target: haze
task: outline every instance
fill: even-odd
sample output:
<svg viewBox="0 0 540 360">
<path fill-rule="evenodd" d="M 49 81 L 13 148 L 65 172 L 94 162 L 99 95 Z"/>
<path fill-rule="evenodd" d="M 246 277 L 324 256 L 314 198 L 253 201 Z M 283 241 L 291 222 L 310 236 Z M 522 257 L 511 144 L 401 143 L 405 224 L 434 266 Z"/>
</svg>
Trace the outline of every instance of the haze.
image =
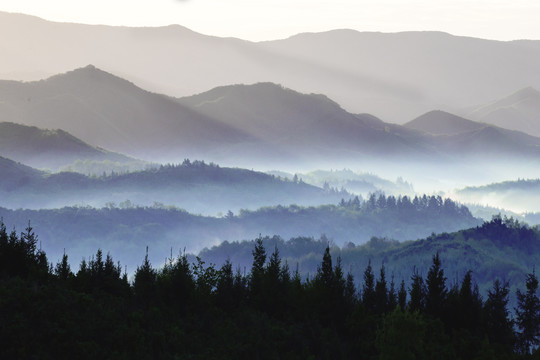
<svg viewBox="0 0 540 360">
<path fill-rule="evenodd" d="M 52 0 L 45 4 L 38 0 L 1 0 L 0 10 L 30 14 L 56 21 L 123 26 L 160 26 L 179 24 L 205 34 L 224 37 L 234 37 L 255 41 L 280 39 L 302 32 L 316 32 L 346 28 L 362 31 L 379 31 L 386 32 L 434 30 L 447 32 L 458 35 L 500 40 L 531 39 L 540 39 L 540 28 L 537 23 L 540 16 L 540 4 L 534 0 L 495 1 L 477 0 L 472 1 L 458 0 L 403 1 L 397 0 L 376 1 L 372 0 L 342 0 L 338 1 L 320 0 L 260 0 L 256 1 L 236 0 L 163 0 L 156 2 L 145 0 L 130 1 L 126 0 L 85 2 L 64 0 Z"/>
</svg>

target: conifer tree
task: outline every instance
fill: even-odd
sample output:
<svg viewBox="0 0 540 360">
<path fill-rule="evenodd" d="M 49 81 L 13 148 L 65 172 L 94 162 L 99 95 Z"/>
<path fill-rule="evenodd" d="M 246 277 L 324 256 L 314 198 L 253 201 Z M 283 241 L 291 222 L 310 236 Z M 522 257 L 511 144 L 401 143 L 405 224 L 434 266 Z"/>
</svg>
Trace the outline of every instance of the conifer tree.
<svg viewBox="0 0 540 360">
<path fill-rule="evenodd" d="M 444 304 L 445 304 L 447 292 L 446 283 L 446 278 L 444 275 L 444 271 L 441 266 L 440 258 L 438 252 L 437 252 L 433 259 L 432 265 L 429 270 L 426 279 L 426 295 L 425 308 L 427 313 L 435 317 L 440 317 L 442 314 Z"/>
<path fill-rule="evenodd" d="M 502 345 L 507 353 L 511 353 L 514 347 L 515 339 L 513 328 L 513 322 L 509 318 L 509 312 L 507 308 L 509 300 L 509 286 L 508 282 L 502 283 L 498 278 L 494 282 L 493 287 L 488 292 L 488 297 L 484 305 L 484 310 L 486 325 L 486 330 L 490 343 L 496 343 Z"/>
<path fill-rule="evenodd" d="M 418 311 L 422 312 L 425 307 L 425 299 L 426 295 L 424 282 L 422 276 L 418 272 L 416 268 L 413 269 L 413 274 L 411 277 L 411 286 L 409 290 L 410 300 L 408 305 L 409 307 L 409 311 L 412 312 Z"/>
<path fill-rule="evenodd" d="M 376 282 L 375 289 L 375 309 L 376 313 L 381 314 L 386 312 L 388 304 L 388 294 L 386 277 L 384 264 L 381 266 L 379 278 Z"/>
<path fill-rule="evenodd" d="M 373 273 L 371 264 L 371 260 L 369 260 L 368 264 L 364 272 L 363 280 L 364 280 L 362 291 L 362 302 L 364 306 L 368 312 L 373 312 L 375 308 L 375 278 Z"/>
<path fill-rule="evenodd" d="M 407 293 L 405 285 L 405 280 L 404 282 L 403 278 L 400 284 L 400 289 L 399 289 L 397 298 L 398 300 L 398 304 L 401 310 L 404 311 L 405 311 L 407 304 Z"/>
<path fill-rule="evenodd" d="M 523 294 L 518 288 L 517 293 L 517 297 L 518 305 L 515 309 L 516 315 L 516 323 L 521 331 L 519 334 L 519 343 L 520 349 L 523 354 L 530 354 L 534 347 L 540 343 L 540 301 L 536 293 L 538 288 L 539 282 L 533 269 L 533 272 L 527 275 L 526 284 L 527 291 Z"/>
</svg>

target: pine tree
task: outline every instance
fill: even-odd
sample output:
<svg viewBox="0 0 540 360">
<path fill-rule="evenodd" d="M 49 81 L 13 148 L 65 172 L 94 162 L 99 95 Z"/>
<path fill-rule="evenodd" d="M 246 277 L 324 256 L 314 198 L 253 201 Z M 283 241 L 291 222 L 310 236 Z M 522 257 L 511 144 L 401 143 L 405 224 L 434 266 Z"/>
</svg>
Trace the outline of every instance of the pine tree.
<svg viewBox="0 0 540 360">
<path fill-rule="evenodd" d="M 437 252 L 433 259 L 432 265 L 429 270 L 426 279 L 426 297 L 425 308 L 427 313 L 437 318 L 441 317 L 447 294 L 446 281 L 438 252 Z"/>
<path fill-rule="evenodd" d="M 487 334 L 490 343 L 496 343 L 502 345 L 507 353 L 511 353 L 514 347 L 515 339 L 513 328 L 513 323 L 509 318 L 509 312 L 507 308 L 509 300 L 509 286 L 508 282 L 501 283 L 499 279 L 495 280 L 492 288 L 488 292 L 488 297 L 484 305 L 484 310 Z"/>
<path fill-rule="evenodd" d="M 381 266 L 379 278 L 376 282 L 375 289 L 375 309 L 376 313 L 381 314 L 386 312 L 388 304 L 388 294 L 386 277 L 384 264 Z"/>
<path fill-rule="evenodd" d="M 540 301 L 536 293 L 538 288 L 539 283 L 534 271 L 527 275 L 526 283 L 527 293 L 522 293 L 518 288 L 517 293 L 517 297 L 518 305 L 515 309 L 516 315 L 516 323 L 521 331 L 519 334 L 519 341 L 520 349 L 523 354 L 530 354 L 534 347 L 539 344 L 540 336 Z"/>
<path fill-rule="evenodd" d="M 407 304 L 407 292 L 405 286 L 405 282 L 406 281 L 402 280 L 400 286 L 400 288 L 398 292 L 398 304 L 401 310 L 404 311 L 405 311 Z"/>
<path fill-rule="evenodd" d="M 372 270 L 371 263 L 370 259 L 364 273 L 363 279 L 364 281 L 362 289 L 362 302 L 364 306 L 368 312 L 373 312 L 375 309 L 375 278 Z"/>
<path fill-rule="evenodd" d="M 157 276 L 155 269 L 153 269 L 150 263 L 148 256 L 148 246 L 146 249 L 146 253 L 143 264 L 139 267 L 137 267 L 134 278 L 133 288 L 134 290 L 135 296 L 139 303 L 145 306 L 148 306 L 152 300 L 155 294 L 155 291 Z"/>
<path fill-rule="evenodd" d="M 413 273 L 411 277 L 411 286 L 409 290 L 410 300 L 408 305 L 409 307 L 409 311 L 412 312 L 418 311 L 422 312 L 425 308 L 425 300 L 426 294 L 424 282 L 422 276 L 418 272 L 416 268 L 414 268 Z"/>
<path fill-rule="evenodd" d="M 68 257 L 64 250 L 64 253 L 61 261 L 57 263 L 57 264 L 55 268 L 55 273 L 60 280 L 62 281 L 66 281 L 73 275 L 71 272 L 70 266 L 68 261 Z"/>
</svg>

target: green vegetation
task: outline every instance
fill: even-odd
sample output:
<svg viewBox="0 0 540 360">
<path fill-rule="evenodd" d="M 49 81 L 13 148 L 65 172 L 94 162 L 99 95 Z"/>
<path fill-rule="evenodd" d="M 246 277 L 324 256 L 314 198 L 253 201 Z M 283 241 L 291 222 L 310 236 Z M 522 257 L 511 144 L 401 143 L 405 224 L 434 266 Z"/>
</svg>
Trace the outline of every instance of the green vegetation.
<svg viewBox="0 0 540 360">
<path fill-rule="evenodd" d="M 354 276 L 346 271 L 340 257 L 332 257 L 329 246 L 324 249 L 316 272 L 307 280 L 282 260 L 278 246 L 269 254 L 260 238 L 254 242 L 250 272 L 237 268 L 229 261 L 219 268 L 198 258 L 191 265 L 185 254 L 170 258 L 159 270 L 152 267 L 147 254 L 130 282 L 121 265 L 100 250 L 89 260 L 81 262 L 77 271 L 71 271 L 66 253 L 55 266 L 48 263 L 45 253 L 37 248 L 37 238 L 29 224 L 24 233 L 7 232 L 5 226 L 0 224 L 0 336 L 3 340 L 0 352 L 1 358 L 160 358 L 225 359 L 229 358 L 290 359 L 351 359 L 359 357 L 369 359 L 517 359 L 534 357 L 539 338 L 540 310 L 537 292 L 538 281 L 534 272 L 526 276 L 526 293 L 517 292 L 516 331 L 508 305 L 511 296 L 507 282 L 495 278 L 485 300 L 481 297 L 469 270 L 457 282 L 449 285 L 442 255 L 435 252 L 425 278 L 417 272 L 408 274 L 413 280 L 409 288 L 387 277 L 384 265 L 376 276 L 370 263 L 364 270 L 362 286 L 355 286 Z M 496 219 L 481 229 L 486 231 L 505 224 Z M 515 226 L 514 231 L 523 230 L 527 235 L 527 229 Z"/>
</svg>

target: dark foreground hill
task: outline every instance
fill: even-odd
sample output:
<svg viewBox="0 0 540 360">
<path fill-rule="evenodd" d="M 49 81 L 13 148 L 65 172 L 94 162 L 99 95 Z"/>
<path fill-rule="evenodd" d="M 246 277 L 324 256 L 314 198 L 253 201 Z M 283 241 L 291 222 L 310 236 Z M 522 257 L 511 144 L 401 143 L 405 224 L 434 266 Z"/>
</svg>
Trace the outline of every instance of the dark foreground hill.
<svg viewBox="0 0 540 360">
<path fill-rule="evenodd" d="M 374 269 L 379 269 L 383 263 L 389 280 L 392 275 L 396 284 L 404 280 L 408 284 L 414 267 L 424 278 L 431 264 L 431 254 L 439 253 L 445 268 L 447 280 L 450 285 L 458 283 L 467 271 L 471 270 L 475 280 L 478 284 L 482 294 L 486 294 L 493 280 L 497 278 L 509 281 L 515 286 L 521 283 L 525 277 L 540 261 L 540 232 L 538 228 L 520 224 L 511 219 L 496 217 L 491 221 L 482 225 L 451 233 L 433 234 L 422 240 L 401 242 L 374 236 L 368 243 L 358 245 L 350 244 L 343 245 L 330 241 L 333 257 L 340 256 L 343 268 L 349 271 L 360 281 L 363 273 L 370 261 Z M 280 250 L 281 256 L 293 270 L 297 266 L 303 275 L 316 273 L 320 254 L 329 243 L 328 238 L 316 239 L 304 237 L 298 237 L 288 240 L 278 237 L 269 237 L 264 239 L 265 248 L 271 253 L 276 245 Z M 228 259 L 242 268 L 251 264 L 251 251 L 255 241 L 227 242 L 201 251 L 199 255 L 208 263 L 222 264 Z"/>
<path fill-rule="evenodd" d="M 538 279 L 533 270 L 513 283 L 505 282 L 506 268 L 490 274 L 493 281 L 484 298 L 477 289 L 473 270 L 476 263 L 464 264 L 463 260 L 474 256 L 484 265 L 482 255 L 458 244 L 426 257 L 424 252 L 435 250 L 425 244 L 449 240 L 457 234 L 436 236 L 414 243 L 416 261 L 407 263 L 409 267 L 421 264 L 418 268 L 407 273 L 411 280 L 409 286 L 388 270 L 404 260 L 413 260 L 406 252 L 412 245 L 378 247 L 379 252 L 388 254 L 385 265 L 378 270 L 368 263 L 361 276 L 354 276 L 345 266 L 345 257 L 333 257 L 327 244 L 315 259 L 317 269 L 307 278 L 291 268 L 277 246 L 269 253 L 262 239 L 249 243 L 252 267 L 242 270 L 228 260 L 219 268 L 200 259 L 190 263 L 186 255 L 170 256 L 164 265 L 157 268 L 152 265 L 147 254 L 131 280 L 111 255 L 99 250 L 90 258 L 71 268 L 66 252 L 55 264 L 49 264 L 46 253 L 37 248 L 37 237 L 29 226 L 19 236 L 0 223 L 0 335 L 4 341 L 0 351 L 1 358 L 47 358 L 76 357 L 82 359 L 113 357 L 132 358 L 157 358 L 232 359 L 256 357 L 262 359 L 290 358 L 357 359 L 359 355 L 376 359 L 412 358 L 417 359 L 524 359 L 537 357 L 538 351 L 534 346 L 540 326 Z M 538 250 L 539 232 L 499 218 L 474 229 L 457 232 L 475 244 L 478 237 L 507 253 L 510 261 Z M 312 243 L 296 239 L 286 244 L 284 253 L 308 248 Z M 464 266 L 466 271 L 453 281 L 448 277 L 456 267 L 447 265 L 454 261 Z M 350 253 L 356 259 L 368 255 L 349 245 Z M 510 285 L 519 287 L 518 292 L 510 291 Z M 428 264 L 425 275 L 418 271 Z"/>
</svg>

